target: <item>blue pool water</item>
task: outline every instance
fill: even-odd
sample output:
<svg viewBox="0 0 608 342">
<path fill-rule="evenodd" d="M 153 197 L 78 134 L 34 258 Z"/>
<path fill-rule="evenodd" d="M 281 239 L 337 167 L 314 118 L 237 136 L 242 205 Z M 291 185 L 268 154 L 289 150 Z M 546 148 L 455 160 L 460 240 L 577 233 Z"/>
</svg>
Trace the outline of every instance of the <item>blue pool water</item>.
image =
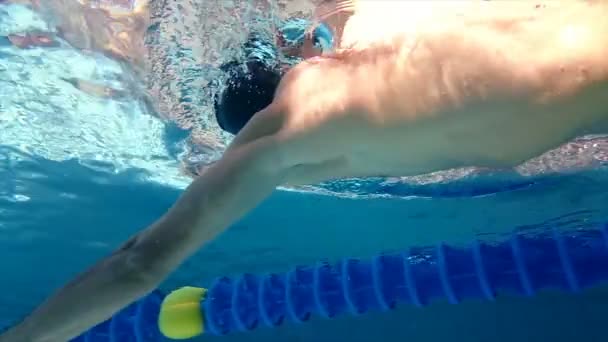
<svg viewBox="0 0 608 342">
<path fill-rule="evenodd" d="M 83 54 L 64 41 L 60 47 L 23 50 L 0 44 L 0 293 L 0 327 L 14 323 L 74 275 L 114 249 L 122 241 L 157 218 L 173 203 L 189 179 L 180 173 L 179 151 L 187 144 L 188 133 L 157 117 L 137 99 L 101 99 L 78 91 L 62 79 L 77 76 L 119 87 L 125 73 L 117 62 L 101 55 Z M 516 171 L 457 171 L 411 179 L 385 179 L 353 180 L 300 189 L 282 189 L 189 260 L 161 286 L 165 291 L 183 285 L 208 285 L 212 277 L 247 272 L 283 271 L 296 264 L 309 264 L 322 257 L 332 260 L 347 256 L 367 257 L 381 251 L 398 250 L 407 246 L 430 245 L 443 241 L 458 245 L 474 239 L 499 240 L 515 230 L 531 235 L 554 227 L 564 231 L 592 227 L 608 219 L 608 171 L 605 164 L 608 145 L 604 137 L 586 137 L 532 161 Z M 470 302 L 456 306 L 440 303 L 424 309 L 404 307 L 395 312 L 327 321 L 315 318 L 312 323 L 219 338 L 207 337 L 202 341 L 334 341 L 340 338 L 351 341 L 490 341 L 540 340 L 545 341 L 604 341 L 608 290 L 600 288 L 577 296 L 547 293 L 533 299 L 501 297 L 496 303 Z M 0 36 L 24 29 L 18 25 L 43 29 L 46 22 L 22 6 L 0 5 Z"/>
</svg>

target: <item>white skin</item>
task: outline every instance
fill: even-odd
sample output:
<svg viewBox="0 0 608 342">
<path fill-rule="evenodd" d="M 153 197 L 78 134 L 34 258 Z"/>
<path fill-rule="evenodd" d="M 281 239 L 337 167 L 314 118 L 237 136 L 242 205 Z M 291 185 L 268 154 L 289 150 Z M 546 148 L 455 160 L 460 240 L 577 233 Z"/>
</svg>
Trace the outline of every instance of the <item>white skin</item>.
<svg viewBox="0 0 608 342">
<path fill-rule="evenodd" d="M 461 14 L 453 16 L 454 4 L 448 11 L 442 2 L 430 1 L 423 6 L 414 2 L 393 1 L 376 8 L 359 6 L 345 27 L 343 43 L 348 42 L 353 50 L 305 61 L 285 75 L 272 105 L 255 115 L 234 140 L 220 160 L 192 182 L 172 208 L 156 222 L 135 236 L 119 249 L 71 282 L 39 307 L 22 323 L 0 338 L 0 342 L 43 341 L 66 341 L 108 318 L 120 309 L 152 290 L 193 253 L 267 198 L 278 185 L 308 184 L 346 177 L 415 175 L 444 169 L 469 166 L 492 167 L 511 167 L 580 135 L 601 132 L 608 120 L 608 5 L 599 2 L 549 2 L 545 8 L 519 2 L 457 2 Z M 391 13 L 400 13 L 396 20 L 386 20 Z M 390 9 L 391 3 L 406 7 Z"/>
</svg>

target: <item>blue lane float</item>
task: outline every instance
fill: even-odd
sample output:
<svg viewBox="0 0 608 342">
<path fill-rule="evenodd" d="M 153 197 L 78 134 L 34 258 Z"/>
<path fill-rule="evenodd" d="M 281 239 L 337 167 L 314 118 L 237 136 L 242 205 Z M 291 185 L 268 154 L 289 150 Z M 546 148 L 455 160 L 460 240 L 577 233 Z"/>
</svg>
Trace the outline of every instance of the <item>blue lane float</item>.
<svg viewBox="0 0 608 342">
<path fill-rule="evenodd" d="M 494 300 L 498 294 L 533 296 L 540 290 L 553 289 L 574 293 L 608 282 L 608 225 L 600 229 L 571 232 L 554 231 L 542 236 L 514 235 L 502 242 L 474 242 L 468 246 L 460 247 L 442 244 L 432 247 L 410 248 L 397 253 L 380 254 L 368 260 L 348 258 L 335 263 L 321 262 L 311 266 L 298 266 L 283 274 L 244 274 L 235 278 L 218 277 L 207 290 L 202 291 L 192 314 L 200 316 L 199 327 L 188 327 L 197 334 L 224 335 L 233 332 L 244 332 L 260 327 L 277 327 L 285 322 L 304 323 L 313 315 L 329 319 L 343 314 L 360 315 L 372 310 L 387 311 L 401 305 L 424 306 L 436 301 L 445 301 L 455 304 L 467 299 Z M 76 339 L 78 341 L 160 341 L 166 339 L 159 328 L 159 315 L 164 294 L 155 291 Z M 174 332 L 184 327 L 164 328 L 165 335 L 182 338 L 192 337 Z"/>
</svg>

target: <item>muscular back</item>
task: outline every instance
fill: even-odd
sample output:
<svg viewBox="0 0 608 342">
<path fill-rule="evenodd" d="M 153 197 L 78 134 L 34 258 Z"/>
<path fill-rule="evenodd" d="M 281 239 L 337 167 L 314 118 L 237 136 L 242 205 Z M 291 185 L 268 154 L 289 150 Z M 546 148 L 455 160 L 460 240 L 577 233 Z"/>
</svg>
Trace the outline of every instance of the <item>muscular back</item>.
<svg viewBox="0 0 608 342">
<path fill-rule="evenodd" d="M 608 33 L 605 17 L 608 13 L 606 5 L 577 2 L 566 2 L 548 7 L 517 4 L 491 7 L 476 1 L 480 9 L 469 4 L 452 17 L 446 10 L 443 24 L 419 19 L 417 27 L 406 26 L 402 29 L 390 23 L 377 27 L 372 38 L 365 38 L 351 49 L 340 51 L 333 55 L 307 61 L 291 72 L 281 82 L 275 102 L 281 103 L 287 118 L 281 133 L 290 165 L 310 164 L 313 170 L 331 164 L 331 170 L 319 171 L 319 180 L 299 172 L 295 182 L 319 181 L 326 176 L 332 178 L 358 176 L 400 176 L 465 166 L 507 167 L 516 165 L 604 123 L 608 115 L 608 43 L 605 38 Z M 382 17 L 355 13 L 345 26 L 344 35 L 352 37 L 366 25 L 376 24 Z M 384 10 L 391 11 L 386 2 Z M 416 16 L 412 11 L 405 16 Z"/>
</svg>

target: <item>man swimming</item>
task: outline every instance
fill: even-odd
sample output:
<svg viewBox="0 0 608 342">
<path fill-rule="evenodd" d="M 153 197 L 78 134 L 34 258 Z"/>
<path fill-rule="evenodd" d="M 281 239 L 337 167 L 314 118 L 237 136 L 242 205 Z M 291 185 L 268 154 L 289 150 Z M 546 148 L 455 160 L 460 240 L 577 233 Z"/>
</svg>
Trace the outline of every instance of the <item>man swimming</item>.
<svg viewBox="0 0 608 342">
<path fill-rule="evenodd" d="M 345 177 L 404 176 L 466 166 L 511 167 L 580 135 L 605 131 L 608 114 L 608 5 L 601 1 L 565 1 L 536 5 L 525 2 L 483 2 L 399 1 L 360 1 L 346 23 L 338 52 L 302 62 L 283 76 L 270 104 L 231 129 L 238 133 L 220 160 L 192 182 L 172 208 L 156 222 L 133 237 L 112 254 L 72 281 L 39 307 L 22 323 L 0 337 L 0 341 L 66 341 L 107 318 L 123 307 L 152 290 L 187 258 L 270 195 L 277 186 L 285 184 L 307 184 Z"/>
</svg>

